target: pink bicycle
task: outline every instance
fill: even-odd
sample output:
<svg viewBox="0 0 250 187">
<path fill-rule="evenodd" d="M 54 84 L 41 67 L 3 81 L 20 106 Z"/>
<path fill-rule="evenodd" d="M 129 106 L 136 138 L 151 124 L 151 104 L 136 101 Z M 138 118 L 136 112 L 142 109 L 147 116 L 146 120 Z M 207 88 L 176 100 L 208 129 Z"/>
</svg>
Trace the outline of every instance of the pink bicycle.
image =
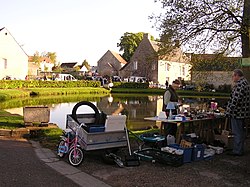
<svg viewBox="0 0 250 187">
<path fill-rule="evenodd" d="M 81 148 L 78 142 L 78 135 L 81 128 L 86 124 L 82 123 L 77 127 L 75 135 L 71 129 L 66 129 L 65 128 L 64 133 L 61 137 L 61 139 L 58 145 L 57 154 L 60 158 L 63 158 L 67 153 L 68 155 L 68 159 L 69 163 L 73 166 L 78 166 L 83 162 L 84 158 L 84 152 Z"/>
</svg>

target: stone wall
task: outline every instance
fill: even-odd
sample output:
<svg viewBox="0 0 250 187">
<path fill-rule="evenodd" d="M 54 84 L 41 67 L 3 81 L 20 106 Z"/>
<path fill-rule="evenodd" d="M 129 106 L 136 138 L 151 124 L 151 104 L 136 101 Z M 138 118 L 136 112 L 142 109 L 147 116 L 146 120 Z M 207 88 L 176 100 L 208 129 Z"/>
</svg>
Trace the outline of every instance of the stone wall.
<svg viewBox="0 0 250 187">
<path fill-rule="evenodd" d="M 192 82 L 197 83 L 204 83 L 213 84 L 215 88 L 217 88 L 221 85 L 227 84 L 228 85 L 232 84 L 232 71 L 227 72 L 225 71 L 218 71 L 204 72 L 198 71 L 200 72 L 192 72 Z"/>
</svg>

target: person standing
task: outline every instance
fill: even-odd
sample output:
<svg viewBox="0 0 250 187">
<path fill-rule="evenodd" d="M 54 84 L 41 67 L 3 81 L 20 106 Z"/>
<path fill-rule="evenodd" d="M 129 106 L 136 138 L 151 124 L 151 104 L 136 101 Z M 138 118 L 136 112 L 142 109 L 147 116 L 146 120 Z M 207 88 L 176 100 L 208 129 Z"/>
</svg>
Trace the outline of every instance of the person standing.
<svg viewBox="0 0 250 187">
<path fill-rule="evenodd" d="M 227 154 L 234 156 L 242 156 L 244 153 L 244 148 L 245 134 L 244 125 L 245 119 L 250 117 L 250 86 L 247 80 L 244 76 L 243 71 L 239 69 L 235 69 L 232 74 L 232 79 L 235 84 L 233 88 L 227 105 L 226 114 L 229 117 L 231 125 L 232 132 L 234 136 L 233 151 Z"/>
<path fill-rule="evenodd" d="M 166 91 L 164 92 L 163 99 L 163 106 L 162 111 L 164 111 L 169 112 L 166 109 L 167 106 L 169 102 L 173 102 L 176 103 L 176 107 L 179 99 L 177 92 L 176 94 L 176 88 L 177 90 L 180 86 L 180 81 L 176 79 L 172 83 L 172 85 L 168 85 L 170 86 L 166 87 Z M 177 111 L 174 111 L 175 115 Z"/>
<path fill-rule="evenodd" d="M 162 111 L 165 111 L 167 116 L 169 115 L 169 110 L 165 108 L 167 108 L 168 103 L 173 102 L 175 103 L 176 109 L 174 110 L 172 110 L 172 114 L 176 115 L 177 113 L 177 105 L 179 98 L 177 92 L 176 94 L 176 90 L 180 87 L 180 81 L 176 79 L 172 83 L 172 85 L 170 85 L 167 87 L 165 92 L 163 96 L 163 106 Z M 165 122 L 162 122 L 162 124 L 164 127 L 164 132 L 166 136 L 169 135 L 176 136 L 177 128 L 178 127 L 174 124 Z"/>
</svg>

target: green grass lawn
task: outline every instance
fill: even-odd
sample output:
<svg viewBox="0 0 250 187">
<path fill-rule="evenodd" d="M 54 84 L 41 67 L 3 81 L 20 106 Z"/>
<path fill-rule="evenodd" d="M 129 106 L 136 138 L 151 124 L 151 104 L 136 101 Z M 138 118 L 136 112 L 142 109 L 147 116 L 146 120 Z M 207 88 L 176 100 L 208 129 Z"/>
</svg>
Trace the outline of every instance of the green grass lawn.
<svg viewBox="0 0 250 187">
<path fill-rule="evenodd" d="M 10 130 L 18 128 L 25 127 L 24 125 L 23 116 L 18 115 L 14 114 L 11 114 L 5 111 L 1 110 L 0 111 L 0 129 L 12 129 Z"/>
</svg>

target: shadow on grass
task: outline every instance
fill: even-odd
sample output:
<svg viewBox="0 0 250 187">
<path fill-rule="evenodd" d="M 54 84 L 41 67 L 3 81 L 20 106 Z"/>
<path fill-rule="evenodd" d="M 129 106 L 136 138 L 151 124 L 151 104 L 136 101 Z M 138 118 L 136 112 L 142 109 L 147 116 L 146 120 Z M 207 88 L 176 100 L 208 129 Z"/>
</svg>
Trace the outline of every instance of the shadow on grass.
<svg viewBox="0 0 250 187">
<path fill-rule="evenodd" d="M 19 123 L 12 122 L 14 123 L 10 122 L 0 122 L 0 129 L 9 129 L 24 128 L 25 126 L 23 124 Z"/>
</svg>

